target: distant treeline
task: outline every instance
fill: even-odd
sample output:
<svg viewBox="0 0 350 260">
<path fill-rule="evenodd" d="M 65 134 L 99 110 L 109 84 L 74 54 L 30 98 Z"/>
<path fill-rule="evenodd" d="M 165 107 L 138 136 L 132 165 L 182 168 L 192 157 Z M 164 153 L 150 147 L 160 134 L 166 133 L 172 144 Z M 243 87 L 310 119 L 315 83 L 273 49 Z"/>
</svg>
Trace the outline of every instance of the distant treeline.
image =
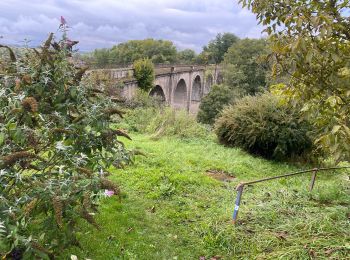
<svg viewBox="0 0 350 260">
<path fill-rule="evenodd" d="M 143 40 L 131 40 L 124 43 L 121 43 L 111 48 L 97 49 L 90 53 L 84 54 L 78 54 L 78 58 L 82 60 L 91 67 L 101 68 L 126 66 L 131 64 L 136 60 L 146 58 L 150 59 L 155 64 L 220 64 L 224 59 L 224 55 L 232 45 L 240 40 L 238 37 L 231 33 L 226 33 L 222 34 L 219 34 L 205 46 L 200 54 L 197 54 L 193 49 L 187 49 L 179 51 L 176 47 L 173 42 L 166 40 L 145 39 Z"/>
</svg>

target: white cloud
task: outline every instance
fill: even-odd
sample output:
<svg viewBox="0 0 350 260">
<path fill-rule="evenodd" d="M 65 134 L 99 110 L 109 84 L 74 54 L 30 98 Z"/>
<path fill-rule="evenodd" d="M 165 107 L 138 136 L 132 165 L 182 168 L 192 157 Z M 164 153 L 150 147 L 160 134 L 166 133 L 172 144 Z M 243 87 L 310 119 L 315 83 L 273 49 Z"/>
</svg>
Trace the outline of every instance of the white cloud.
<svg viewBox="0 0 350 260">
<path fill-rule="evenodd" d="M 0 5 L 1 14 L 0 23 L 0 35 L 4 36 L 2 42 L 13 44 L 21 44 L 24 38 L 31 39 L 34 46 L 40 44 L 51 31 L 56 32 L 59 24 L 59 18 L 62 14 L 71 26 L 70 37 L 80 41 L 79 48 L 84 51 L 91 50 L 95 48 L 109 47 L 120 42 L 132 39 L 155 38 L 172 40 L 180 49 L 187 48 L 192 48 L 197 51 L 219 32 L 232 32 L 241 37 L 260 37 L 261 27 L 257 25 L 254 15 L 231 0 L 194 0 L 190 1 L 180 0 L 154 0 L 150 1 L 140 0 L 35 0 L 29 1 L 19 0 L 1 0 Z"/>
</svg>

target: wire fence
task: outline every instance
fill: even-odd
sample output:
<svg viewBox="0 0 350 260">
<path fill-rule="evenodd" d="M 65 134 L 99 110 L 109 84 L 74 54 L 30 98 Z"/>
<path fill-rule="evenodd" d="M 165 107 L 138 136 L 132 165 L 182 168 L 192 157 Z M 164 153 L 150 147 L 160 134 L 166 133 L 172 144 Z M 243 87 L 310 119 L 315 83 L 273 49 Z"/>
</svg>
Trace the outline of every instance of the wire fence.
<svg viewBox="0 0 350 260">
<path fill-rule="evenodd" d="M 342 167 L 338 167 L 320 168 L 315 168 L 307 170 L 300 171 L 277 176 L 269 177 L 257 180 L 247 182 L 243 182 L 238 185 L 236 189 L 237 193 L 234 209 L 233 216 L 233 224 L 236 224 L 238 216 L 238 214 L 241 202 L 244 189 L 245 185 L 251 185 L 259 183 L 273 180 L 283 178 L 285 178 L 302 174 L 311 173 L 312 173 L 311 180 L 309 188 L 310 192 L 312 191 L 315 184 L 317 174 L 320 172 L 343 169 L 349 169 L 350 167 L 350 166 L 346 166 Z"/>
</svg>

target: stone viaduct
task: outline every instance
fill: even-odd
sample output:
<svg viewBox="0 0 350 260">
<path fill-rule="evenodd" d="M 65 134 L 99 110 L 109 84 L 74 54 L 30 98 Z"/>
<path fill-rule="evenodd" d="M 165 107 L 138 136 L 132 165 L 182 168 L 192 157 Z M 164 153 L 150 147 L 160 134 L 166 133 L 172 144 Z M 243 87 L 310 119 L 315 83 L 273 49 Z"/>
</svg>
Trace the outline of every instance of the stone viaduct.
<svg viewBox="0 0 350 260">
<path fill-rule="evenodd" d="M 220 67 L 214 65 L 204 66 L 178 65 L 163 65 L 155 67 L 155 75 L 154 86 L 149 93 L 150 96 L 158 96 L 163 101 L 172 107 L 179 109 L 184 109 L 192 113 L 197 113 L 199 105 L 203 96 L 209 92 L 213 84 L 218 84 L 222 83 L 223 79 Z M 136 81 L 133 76 L 133 70 L 131 66 L 127 68 L 93 70 L 88 73 L 103 72 L 115 84 L 119 84 L 121 87 L 120 95 L 127 99 L 131 99 L 135 94 L 138 86 Z"/>
</svg>

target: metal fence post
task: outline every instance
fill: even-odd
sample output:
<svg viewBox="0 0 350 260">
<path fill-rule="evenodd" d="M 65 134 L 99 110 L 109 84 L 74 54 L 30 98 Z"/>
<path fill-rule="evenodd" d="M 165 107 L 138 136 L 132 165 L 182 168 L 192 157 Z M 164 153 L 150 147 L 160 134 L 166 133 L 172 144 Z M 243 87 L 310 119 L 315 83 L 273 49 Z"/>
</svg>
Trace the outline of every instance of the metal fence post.
<svg viewBox="0 0 350 260">
<path fill-rule="evenodd" d="M 317 168 L 306 170 L 290 173 L 282 175 L 274 176 L 252 181 L 240 183 L 236 188 L 237 194 L 234 211 L 233 214 L 233 224 L 236 224 L 238 216 L 239 206 L 240 208 L 241 199 L 245 184 L 246 185 L 251 185 L 267 181 L 294 176 L 307 173 L 312 173 L 311 184 L 310 182 L 309 190 L 311 191 L 313 190 L 316 178 L 318 172 L 333 170 L 346 169 L 350 169 L 350 166 L 345 166 L 341 167 L 337 167 L 321 168 Z"/>
<path fill-rule="evenodd" d="M 242 195 L 244 188 L 244 184 L 239 184 L 236 189 L 237 191 L 237 195 L 234 209 L 233 216 L 233 224 L 235 224 L 237 220 L 240 204 Z"/>
<path fill-rule="evenodd" d="M 318 170 L 319 169 L 314 169 L 313 173 L 312 174 L 310 186 L 309 188 L 310 192 L 312 191 L 315 183 L 316 177 Z"/>
</svg>

